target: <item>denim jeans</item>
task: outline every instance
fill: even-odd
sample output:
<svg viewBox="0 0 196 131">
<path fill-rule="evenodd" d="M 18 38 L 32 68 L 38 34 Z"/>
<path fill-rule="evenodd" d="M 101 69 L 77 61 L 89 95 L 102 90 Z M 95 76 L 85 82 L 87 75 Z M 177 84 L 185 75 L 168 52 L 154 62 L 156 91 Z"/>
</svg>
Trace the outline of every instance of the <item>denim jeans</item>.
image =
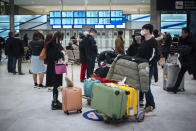
<svg viewBox="0 0 196 131">
<path fill-rule="evenodd" d="M 8 56 L 8 63 L 7 64 L 8 72 L 13 72 L 13 57 L 12 56 Z"/>
<path fill-rule="evenodd" d="M 13 72 L 16 72 L 16 63 L 18 60 L 18 72 L 21 73 L 22 73 L 21 69 L 22 57 L 13 57 Z"/>
<path fill-rule="evenodd" d="M 151 106 L 154 108 L 155 108 L 155 104 L 153 95 L 152 94 L 150 86 L 151 84 L 151 80 L 154 73 L 154 66 L 152 66 L 150 67 L 149 76 L 149 89 L 147 93 L 145 93 L 146 101 L 146 107 Z"/>
<path fill-rule="evenodd" d="M 87 60 L 87 78 L 90 78 L 93 73 L 95 65 L 95 62 L 96 56 L 92 57 L 88 57 Z"/>
</svg>

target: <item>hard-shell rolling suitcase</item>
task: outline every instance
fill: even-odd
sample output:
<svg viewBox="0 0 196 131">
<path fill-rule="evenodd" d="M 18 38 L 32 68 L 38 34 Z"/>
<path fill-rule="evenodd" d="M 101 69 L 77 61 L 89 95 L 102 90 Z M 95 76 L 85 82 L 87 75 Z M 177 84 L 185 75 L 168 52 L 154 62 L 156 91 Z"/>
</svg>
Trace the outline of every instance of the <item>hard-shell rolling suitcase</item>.
<svg viewBox="0 0 196 131">
<path fill-rule="evenodd" d="M 137 114 L 138 98 L 138 90 L 134 88 L 124 85 L 121 85 L 113 83 L 105 83 L 110 86 L 119 88 L 127 91 L 131 93 L 127 96 L 127 100 L 126 113 L 127 116 L 133 116 Z"/>
<path fill-rule="evenodd" d="M 64 112 L 65 113 L 68 115 L 69 115 L 69 111 L 73 111 L 77 110 L 76 111 L 81 113 L 82 111 L 82 89 L 77 87 L 66 87 L 67 88 L 62 88 L 62 109 Z M 72 65 L 72 82 L 73 80 L 73 63 Z M 66 85 L 68 86 L 68 84 Z M 73 84 L 71 85 L 73 86 Z"/>
<path fill-rule="evenodd" d="M 180 68 L 178 64 L 168 63 L 167 62 L 164 66 L 163 73 L 163 80 L 164 78 L 163 85 L 163 89 L 166 90 L 168 89 L 166 88 L 173 87 L 174 87 L 176 81 L 178 76 L 179 70 L 180 72 Z M 184 77 L 183 77 L 182 81 L 178 89 L 182 91 L 184 91 Z"/>
<path fill-rule="evenodd" d="M 104 114 L 108 117 L 116 120 L 121 119 L 126 115 L 126 108 L 127 98 L 128 92 L 124 90 L 118 88 L 114 88 L 102 83 L 95 83 L 93 86 L 92 94 L 91 107 L 99 112 L 103 113 Z"/>
<path fill-rule="evenodd" d="M 86 79 L 84 82 L 84 95 L 87 97 L 91 98 L 93 85 L 95 83 L 102 83 L 98 80 L 92 79 Z"/>
<path fill-rule="evenodd" d="M 62 88 L 62 109 L 65 113 L 69 114 L 69 111 L 74 111 L 75 109 L 78 113 L 78 110 L 81 114 L 82 110 L 82 92 L 81 88 L 75 87 L 68 87 L 66 88 Z"/>
</svg>

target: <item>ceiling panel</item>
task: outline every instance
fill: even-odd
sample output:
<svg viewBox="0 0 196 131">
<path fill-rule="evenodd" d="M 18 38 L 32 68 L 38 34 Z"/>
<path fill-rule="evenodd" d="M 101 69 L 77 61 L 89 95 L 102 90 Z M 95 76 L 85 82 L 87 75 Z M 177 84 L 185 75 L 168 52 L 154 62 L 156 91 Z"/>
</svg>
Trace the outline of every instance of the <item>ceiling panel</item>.
<svg viewBox="0 0 196 131">
<path fill-rule="evenodd" d="M 59 5 L 61 4 L 61 0 L 14 0 L 16 5 Z M 84 5 L 86 3 L 89 5 L 109 5 L 110 0 L 62 0 L 64 5 Z M 111 4 L 114 5 L 119 5 L 119 4 L 123 5 L 126 4 L 124 5 L 131 4 L 149 4 L 150 2 L 150 0 L 111 0 Z M 8 2 L 10 0 L 3 0 Z"/>
</svg>

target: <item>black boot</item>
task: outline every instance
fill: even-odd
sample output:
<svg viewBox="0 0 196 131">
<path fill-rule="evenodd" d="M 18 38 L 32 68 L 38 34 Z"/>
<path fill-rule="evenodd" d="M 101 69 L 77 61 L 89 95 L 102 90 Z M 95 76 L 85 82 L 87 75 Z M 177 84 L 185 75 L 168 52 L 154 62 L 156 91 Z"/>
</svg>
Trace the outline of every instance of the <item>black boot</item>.
<svg viewBox="0 0 196 131">
<path fill-rule="evenodd" d="M 58 90 L 57 92 L 53 92 L 53 100 L 51 106 L 52 110 L 62 110 L 62 103 L 59 102 L 58 97 Z"/>
<path fill-rule="evenodd" d="M 169 92 L 173 92 L 175 95 L 178 91 L 178 89 L 174 87 L 171 87 L 167 88 L 168 93 Z"/>
</svg>

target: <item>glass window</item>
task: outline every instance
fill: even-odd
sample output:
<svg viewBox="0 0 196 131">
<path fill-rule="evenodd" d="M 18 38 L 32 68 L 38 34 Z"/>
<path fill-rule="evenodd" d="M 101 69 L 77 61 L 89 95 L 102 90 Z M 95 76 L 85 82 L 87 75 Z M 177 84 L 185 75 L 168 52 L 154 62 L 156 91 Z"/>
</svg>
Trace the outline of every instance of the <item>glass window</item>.
<svg viewBox="0 0 196 131">
<path fill-rule="evenodd" d="M 161 29 L 162 34 L 164 32 L 169 32 L 173 38 L 174 34 L 177 34 L 181 36 L 182 32 L 182 29 Z"/>
<path fill-rule="evenodd" d="M 10 22 L 10 18 L 9 15 L 0 15 L 0 22 Z"/>
<path fill-rule="evenodd" d="M 187 22 L 161 22 L 161 27 L 162 29 L 173 28 L 183 28 L 187 26 Z"/>
<path fill-rule="evenodd" d="M 0 30 L 5 30 L 3 29 L 7 30 L 5 29 L 10 29 L 10 23 L 0 23 Z"/>
<path fill-rule="evenodd" d="M 185 14 L 161 14 L 161 21 L 187 21 L 187 15 Z"/>
<path fill-rule="evenodd" d="M 15 15 L 14 20 L 16 22 L 47 22 L 47 15 Z"/>
<path fill-rule="evenodd" d="M 150 14 L 135 14 L 131 15 L 132 19 L 132 21 L 150 21 Z"/>
</svg>

